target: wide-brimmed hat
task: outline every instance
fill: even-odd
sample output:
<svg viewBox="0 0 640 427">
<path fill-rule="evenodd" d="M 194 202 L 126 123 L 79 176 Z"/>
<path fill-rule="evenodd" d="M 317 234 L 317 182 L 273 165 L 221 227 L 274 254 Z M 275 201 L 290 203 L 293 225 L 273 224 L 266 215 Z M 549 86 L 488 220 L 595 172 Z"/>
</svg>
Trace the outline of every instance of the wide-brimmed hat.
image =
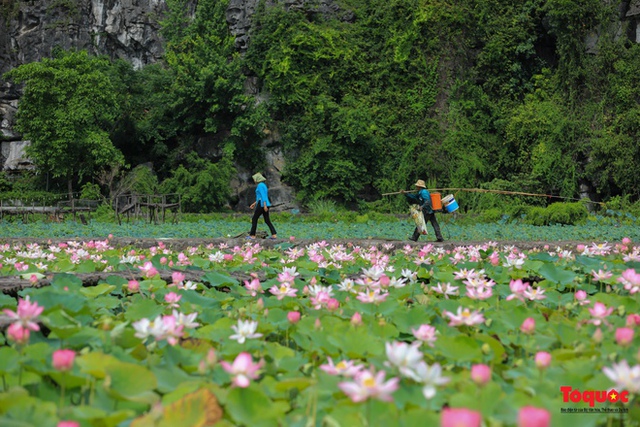
<svg viewBox="0 0 640 427">
<path fill-rule="evenodd" d="M 266 179 L 261 173 L 257 173 L 252 176 L 252 177 L 255 183 L 258 183 L 266 181 Z"/>
<path fill-rule="evenodd" d="M 417 187 L 426 188 L 426 185 L 424 181 L 422 180 L 418 180 L 414 185 Z"/>
</svg>

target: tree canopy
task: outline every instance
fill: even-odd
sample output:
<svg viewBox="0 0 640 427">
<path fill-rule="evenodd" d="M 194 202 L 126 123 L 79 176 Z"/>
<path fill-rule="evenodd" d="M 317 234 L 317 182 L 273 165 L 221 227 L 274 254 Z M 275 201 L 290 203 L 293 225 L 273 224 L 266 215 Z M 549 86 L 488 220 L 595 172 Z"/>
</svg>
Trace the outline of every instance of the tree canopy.
<svg viewBox="0 0 640 427">
<path fill-rule="evenodd" d="M 71 185 L 75 178 L 91 176 L 103 168 L 123 164 L 125 158 L 114 146 L 108 135 L 120 112 L 118 95 L 107 73 L 112 64 L 107 58 L 90 57 L 85 51 L 62 54 L 59 58 L 51 59 L 46 58 L 39 62 L 25 64 L 8 72 L 7 77 L 25 85 L 24 92 L 17 115 L 17 127 L 31 143 L 28 149 L 28 154 L 42 171 L 50 173 L 53 178 L 63 178 Z"/>
<path fill-rule="evenodd" d="M 344 203 L 373 202 L 380 208 L 393 209 L 395 201 L 380 201 L 380 194 L 406 187 L 420 177 L 440 186 L 504 188 L 576 198 L 586 187 L 594 198 L 625 196 L 638 199 L 640 178 L 631 167 L 640 154 L 636 141 L 640 122 L 640 46 L 632 39 L 630 22 L 619 21 L 618 5 L 600 1 L 546 0 L 339 0 L 340 11 L 333 16 L 259 1 L 253 16 L 248 51 L 242 56 L 236 49 L 225 18 L 228 1 L 200 0 L 193 16 L 187 12 L 187 0 L 170 0 L 162 28 L 166 51 L 163 63 L 136 71 L 120 63 L 76 52 L 14 69 L 7 76 L 26 85 L 18 117 L 19 130 L 34 143 L 30 151 L 40 167 L 58 177 L 88 177 L 109 163 L 152 163 L 168 189 L 183 186 L 185 195 L 191 191 L 194 209 L 204 206 L 194 194 L 207 188 L 225 188 L 237 170 L 251 172 L 264 167 L 266 146 L 277 143 L 285 154 L 284 181 L 295 187 L 302 201 L 330 198 Z M 258 94 L 244 90 L 249 80 L 258 82 Z M 209 199 L 207 210 L 225 205 L 222 200 Z M 584 40 L 588 38 L 597 42 L 588 50 Z M 210 184 L 203 181 L 204 173 L 214 178 Z"/>
</svg>

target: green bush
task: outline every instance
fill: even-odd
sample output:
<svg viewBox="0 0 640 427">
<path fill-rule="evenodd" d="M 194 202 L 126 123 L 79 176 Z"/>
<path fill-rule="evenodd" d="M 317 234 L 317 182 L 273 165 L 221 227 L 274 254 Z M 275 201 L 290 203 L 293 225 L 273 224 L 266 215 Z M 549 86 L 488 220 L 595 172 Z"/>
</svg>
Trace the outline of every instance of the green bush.
<svg viewBox="0 0 640 427">
<path fill-rule="evenodd" d="M 555 203 L 545 208 L 537 207 L 532 207 L 528 209 L 523 221 L 525 223 L 537 226 L 543 226 L 559 224 L 564 225 L 576 225 L 584 223 L 588 217 L 588 211 L 584 203 L 577 202 L 575 203 Z"/>
<path fill-rule="evenodd" d="M 81 190 L 80 197 L 81 199 L 94 200 L 100 200 L 103 198 L 98 184 L 88 182 L 83 185 Z"/>
<path fill-rule="evenodd" d="M 92 220 L 97 222 L 106 223 L 115 223 L 116 221 L 115 212 L 112 206 L 106 203 L 102 203 L 104 204 L 99 205 L 96 209 L 91 215 Z"/>
<path fill-rule="evenodd" d="M 65 200 L 68 196 L 42 191 L 26 191 L 14 190 L 0 193 L 0 200 L 5 201 L 20 201 L 25 205 L 30 205 L 32 204 L 40 206 L 48 206 L 55 205 L 58 201 Z"/>
<path fill-rule="evenodd" d="M 502 219 L 505 214 L 503 210 L 495 208 L 489 209 L 481 212 L 475 219 L 477 223 L 493 223 L 497 222 Z"/>
<path fill-rule="evenodd" d="M 231 196 L 231 192 L 229 184 L 232 176 L 236 174 L 236 170 L 228 156 L 224 156 L 216 163 L 200 158 L 195 152 L 188 155 L 185 163 L 188 167 L 181 165 L 173 172 L 172 176 L 164 181 L 161 186 L 161 191 L 166 194 L 171 193 L 177 193 L 182 195 L 182 209 L 186 212 L 196 212 L 203 213 L 221 209 L 226 206 Z"/>
</svg>

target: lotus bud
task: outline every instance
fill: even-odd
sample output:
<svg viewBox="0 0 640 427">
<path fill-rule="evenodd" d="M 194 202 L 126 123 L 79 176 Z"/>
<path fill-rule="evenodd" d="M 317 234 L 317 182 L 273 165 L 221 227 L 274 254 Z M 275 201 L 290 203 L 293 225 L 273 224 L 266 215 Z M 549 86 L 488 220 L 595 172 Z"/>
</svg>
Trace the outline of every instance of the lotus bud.
<svg viewBox="0 0 640 427">
<path fill-rule="evenodd" d="M 482 352 L 485 354 L 490 354 L 491 350 L 490 344 L 484 343 L 481 347 Z"/>
<path fill-rule="evenodd" d="M 535 321 L 536 320 L 531 317 L 527 317 L 523 322 L 520 328 L 521 331 L 526 334 L 532 334 L 535 330 L 535 325 L 536 327 Z"/>
<path fill-rule="evenodd" d="M 358 326 L 362 324 L 362 317 L 360 313 L 359 312 L 355 312 L 351 318 L 351 324 L 355 325 L 353 326 Z"/>
<path fill-rule="evenodd" d="M 634 330 L 630 328 L 617 328 L 615 334 L 615 338 L 618 345 L 626 347 L 632 343 L 634 338 Z"/>
<path fill-rule="evenodd" d="M 535 361 L 536 365 L 539 369 L 545 369 L 550 366 L 551 360 L 551 354 L 547 352 L 538 352 L 535 357 Z"/>
<path fill-rule="evenodd" d="M 593 335 L 593 340 L 597 343 L 601 343 L 603 339 L 603 334 L 601 329 L 599 328 L 597 328 Z"/>
</svg>

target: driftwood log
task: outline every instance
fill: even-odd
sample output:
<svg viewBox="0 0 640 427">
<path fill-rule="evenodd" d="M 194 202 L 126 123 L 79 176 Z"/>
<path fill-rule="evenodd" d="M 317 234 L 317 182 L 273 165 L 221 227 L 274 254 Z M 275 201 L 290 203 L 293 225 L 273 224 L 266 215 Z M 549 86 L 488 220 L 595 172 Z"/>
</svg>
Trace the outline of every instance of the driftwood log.
<svg viewBox="0 0 640 427">
<path fill-rule="evenodd" d="M 12 296 L 17 296 L 19 291 L 28 288 L 37 288 L 49 286 L 55 274 L 51 274 L 33 283 L 29 280 L 18 276 L 12 276 L 0 277 L 0 292 Z M 117 271 L 113 272 L 75 273 L 73 275 L 81 280 L 84 287 L 88 287 L 95 286 L 106 281 L 107 277 L 114 276 L 122 277 L 128 280 L 136 280 L 141 281 L 145 279 L 139 271 Z M 205 271 L 191 270 L 181 271 L 177 270 L 161 270 L 158 277 L 168 283 L 172 283 L 172 273 L 179 272 L 185 275 L 185 281 L 202 282 L 202 277 L 209 272 Z M 241 272 L 224 272 L 237 280 L 242 284 L 244 280 L 251 280 L 251 275 Z M 257 272 L 258 277 L 261 281 L 266 279 L 264 272 Z"/>
</svg>

